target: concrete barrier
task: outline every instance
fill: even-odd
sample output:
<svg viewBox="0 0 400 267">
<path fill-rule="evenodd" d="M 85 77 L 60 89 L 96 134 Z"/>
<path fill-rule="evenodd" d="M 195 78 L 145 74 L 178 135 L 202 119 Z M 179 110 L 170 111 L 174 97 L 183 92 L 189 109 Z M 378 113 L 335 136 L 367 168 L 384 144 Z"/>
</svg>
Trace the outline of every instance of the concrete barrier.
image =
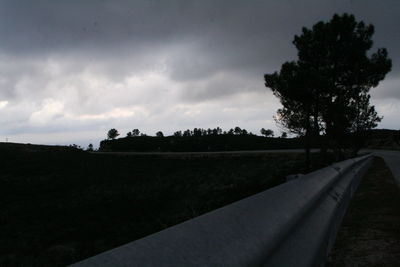
<svg viewBox="0 0 400 267">
<path fill-rule="evenodd" d="M 324 265 L 327 254 L 333 244 L 338 228 L 352 196 L 373 157 L 369 155 L 344 161 L 314 172 L 211 212 L 146 237 L 111 250 L 72 265 L 76 267 L 97 266 L 255 266 L 319 266 Z"/>
</svg>

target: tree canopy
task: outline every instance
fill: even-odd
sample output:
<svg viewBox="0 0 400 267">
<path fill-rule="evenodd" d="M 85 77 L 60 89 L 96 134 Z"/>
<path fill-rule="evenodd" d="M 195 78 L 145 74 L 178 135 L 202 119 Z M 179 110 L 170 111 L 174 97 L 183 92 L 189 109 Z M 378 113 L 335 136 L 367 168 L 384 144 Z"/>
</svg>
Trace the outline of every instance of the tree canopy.
<svg viewBox="0 0 400 267">
<path fill-rule="evenodd" d="M 107 136 L 109 139 L 115 139 L 118 135 L 119 137 L 119 134 L 117 130 L 113 128 L 108 131 Z"/>
<path fill-rule="evenodd" d="M 273 137 L 274 135 L 274 134 L 273 130 L 269 129 L 262 128 L 260 131 L 260 133 L 266 137 Z"/>
<path fill-rule="evenodd" d="M 334 140 L 340 140 L 345 134 L 374 128 L 381 119 L 370 102 L 369 90 L 377 86 L 390 70 L 392 65 L 385 48 L 379 48 L 373 53 L 368 52 L 373 46 L 372 36 L 374 32 L 374 25 L 366 25 L 363 21 L 357 22 L 354 16 L 347 14 L 339 15 L 335 14 L 329 22 L 320 21 L 310 29 L 304 27 L 301 34 L 294 37 L 293 43 L 298 51 L 298 60 L 284 63 L 280 71 L 264 75 L 265 86 L 271 89 L 275 96 L 279 98 L 283 107 L 278 110 L 275 120 L 290 132 L 307 136 L 318 135 L 322 132 Z"/>
</svg>

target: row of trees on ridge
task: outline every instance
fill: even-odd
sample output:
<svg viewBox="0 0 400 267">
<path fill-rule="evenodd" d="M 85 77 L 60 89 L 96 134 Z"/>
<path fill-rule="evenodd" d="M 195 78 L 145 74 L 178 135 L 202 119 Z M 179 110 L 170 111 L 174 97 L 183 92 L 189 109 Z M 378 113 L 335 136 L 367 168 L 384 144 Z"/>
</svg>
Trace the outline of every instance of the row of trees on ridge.
<svg viewBox="0 0 400 267">
<path fill-rule="evenodd" d="M 223 131 L 220 127 L 204 129 L 202 128 L 194 128 L 193 130 L 175 131 L 172 136 L 179 137 L 203 136 L 220 135 L 254 135 L 253 133 L 239 127 L 232 128 L 227 131 Z M 145 133 L 141 133 L 139 129 L 134 129 L 126 134 L 126 137 L 130 137 L 147 136 Z M 108 131 L 107 136 L 108 139 L 114 139 L 121 135 L 119 133 L 114 127 Z M 268 137 L 274 137 L 274 131 L 270 129 L 266 129 L 262 128 L 260 131 L 261 135 Z M 154 135 L 157 137 L 164 137 L 163 131 L 159 131 Z M 285 138 L 287 137 L 287 133 L 284 131 L 280 137 Z"/>
</svg>

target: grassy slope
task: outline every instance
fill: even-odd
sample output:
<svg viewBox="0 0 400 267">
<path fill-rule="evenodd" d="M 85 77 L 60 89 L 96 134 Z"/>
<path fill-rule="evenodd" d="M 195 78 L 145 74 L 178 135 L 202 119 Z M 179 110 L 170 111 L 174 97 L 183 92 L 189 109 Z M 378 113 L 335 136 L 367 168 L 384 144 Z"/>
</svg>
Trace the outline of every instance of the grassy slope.
<svg viewBox="0 0 400 267">
<path fill-rule="evenodd" d="M 301 172 L 304 158 L 299 154 L 278 154 L 184 158 L 165 158 L 154 156 L 131 156 L 99 155 L 66 150 L 68 151 L 43 152 L 11 151 L 0 153 L 0 159 L 3 167 L 0 174 L 0 266 L 61 266 L 74 262 L 139 238 L 266 189 L 282 182 L 287 174 Z"/>
</svg>

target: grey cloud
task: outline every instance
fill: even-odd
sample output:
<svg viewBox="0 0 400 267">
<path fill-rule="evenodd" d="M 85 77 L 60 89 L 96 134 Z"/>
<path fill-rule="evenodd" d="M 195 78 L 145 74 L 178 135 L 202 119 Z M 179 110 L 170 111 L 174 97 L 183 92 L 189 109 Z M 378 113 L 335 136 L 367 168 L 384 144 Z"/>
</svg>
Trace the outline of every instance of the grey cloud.
<svg viewBox="0 0 400 267">
<path fill-rule="evenodd" d="M 184 0 L 168 1 L 145 0 L 129 1 L 92 1 L 53 1 L 49 0 L 27 1 L 3 0 L 0 15 L 6 23 L 0 24 L 1 47 L 7 51 L 23 53 L 64 49 L 85 49 L 92 50 L 101 47 L 112 53 L 113 49 L 123 48 L 126 43 L 139 48 L 156 43 L 160 45 L 194 39 L 197 42 L 203 43 L 205 47 L 227 53 L 235 51 L 237 46 L 242 47 L 241 52 L 250 52 L 249 47 L 258 50 L 263 47 L 277 50 L 274 54 L 286 55 L 282 50 L 283 41 L 292 40 L 294 33 L 299 33 L 302 26 L 310 26 L 318 20 L 328 18 L 335 12 L 353 12 L 360 17 L 377 25 L 380 31 L 396 33 L 396 11 L 399 7 L 398 1 L 387 1 L 379 4 L 375 1 L 344 1 L 315 0 L 298 2 L 293 0 L 279 1 L 188 1 Z M 265 47 L 269 42 L 274 43 L 273 47 Z M 382 34 L 387 38 L 391 34 Z"/>
<path fill-rule="evenodd" d="M 378 87 L 371 90 L 371 94 L 373 98 L 390 100 L 391 99 L 399 99 L 400 101 L 400 77 L 393 77 L 393 75 L 389 75 Z"/>
<path fill-rule="evenodd" d="M 172 77 L 178 80 L 187 79 L 201 79 L 217 70 L 240 69 L 244 72 L 266 72 L 278 68 L 282 62 L 295 57 L 295 50 L 291 44 L 294 34 L 300 33 L 301 26 L 309 26 L 321 19 L 328 20 L 333 13 L 352 12 L 359 18 L 377 25 L 376 44 L 387 46 L 392 57 L 400 58 L 398 49 L 400 42 L 397 29 L 397 12 L 400 8 L 399 1 L 386 1 L 382 4 L 372 0 L 341 1 L 315 0 L 298 2 L 293 0 L 279 1 L 186 1 L 182 0 L 170 1 L 143 0 L 137 1 L 43 1 L 23 1 L 3 1 L 0 15 L 6 23 L 0 24 L 0 46 L 4 52 L 24 54 L 35 53 L 59 53 L 71 50 L 83 51 L 96 57 L 116 58 L 123 61 L 127 54 L 145 54 L 150 58 L 152 54 L 162 50 L 168 55 L 167 48 L 187 45 L 179 54 L 173 52 L 169 60 Z M 135 62 L 131 62 L 131 67 L 135 67 Z"/>
<path fill-rule="evenodd" d="M 184 88 L 188 88 L 182 91 L 182 100 L 186 102 L 193 103 L 204 101 L 216 101 L 228 98 L 244 92 L 250 92 L 263 93 L 269 90 L 264 87 L 261 74 L 258 78 L 256 75 L 248 75 L 238 72 L 231 71 L 229 72 L 222 72 L 216 72 L 216 73 L 204 80 L 188 81 L 184 83 Z"/>
</svg>

